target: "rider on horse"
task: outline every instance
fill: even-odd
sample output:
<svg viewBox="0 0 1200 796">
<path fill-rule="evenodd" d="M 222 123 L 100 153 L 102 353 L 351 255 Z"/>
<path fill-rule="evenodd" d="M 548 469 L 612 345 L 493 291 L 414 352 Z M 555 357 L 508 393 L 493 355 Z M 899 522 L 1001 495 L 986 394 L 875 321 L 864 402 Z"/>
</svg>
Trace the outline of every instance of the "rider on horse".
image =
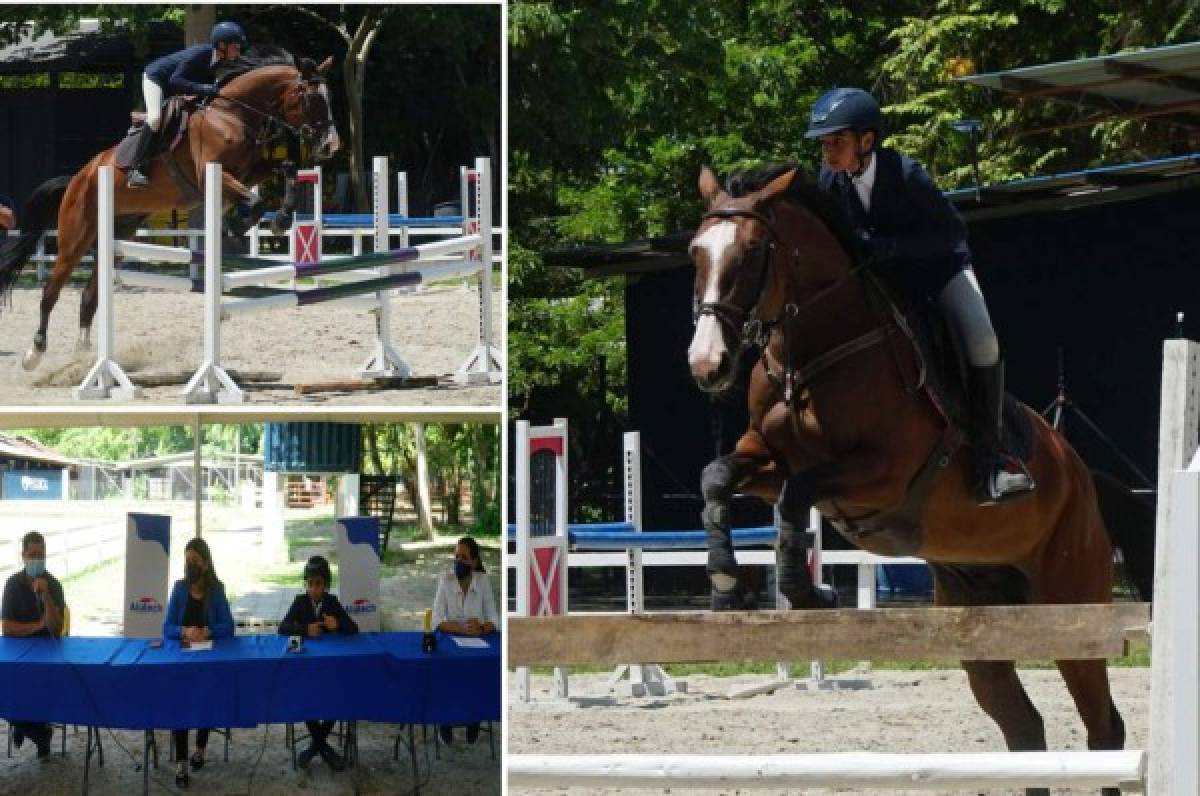
<svg viewBox="0 0 1200 796">
<path fill-rule="evenodd" d="M 141 171 L 161 124 L 163 99 L 182 94 L 211 97 L 219 93 L 215 81 L 214 67 L 223 60 L 237 60 L 248 42 L 241 26 L 231 21 L 216 23 L 212 29 L 209 44 L 199 44 L 155 60 L 146 67 L 143 77 L 143 88 L 146 112 L 145 124 L 139 129 L 134 164 L 127 173 L 127 185 L 131 188 L 146 188 L 150 179 Z"/>
<path fill-rule="evenodd" d="M 823 94 L 812 108 L 806 138 L 820 138 L 823 160 L 818 184 L 841 200 L 862 244 L 863 252 L 889 284 L 900 288 L 916 299 L 933 298 L 962 344 L 969 366 L 970 429 L 975 445 L 976 497 L 983 506 L 1027 495 L 1034 490 L 1034 481 L 1022 462 L 1003 447 L 1004 365 L 989 314 L 973 269 L 963 221 L 920 164 L 895 150 L 878 146 L 884 130 L 879 104 L 867 91 L 851 88 L 836 88 Z"/>
</svg>

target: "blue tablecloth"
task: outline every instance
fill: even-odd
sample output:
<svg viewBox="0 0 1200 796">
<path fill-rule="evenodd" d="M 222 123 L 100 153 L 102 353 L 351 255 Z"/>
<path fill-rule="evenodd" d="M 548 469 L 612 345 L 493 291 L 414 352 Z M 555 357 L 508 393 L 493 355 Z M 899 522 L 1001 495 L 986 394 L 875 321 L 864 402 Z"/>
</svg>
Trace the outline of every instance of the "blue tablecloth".
<svg viewBox="0 0 1200 796">
<path fill-rule="evenodd" d="M 208 727 L 249 727 L 257 724 L 321 718 L 406 723 L 455 723 L 500 719 L 501 672 L 499 635 L 492 635 L 487 650 L 462 649 L 443 636 L 434 655 L 421 653 L 421 633 L 368 633 L 306 639 L 302 653 L 288 653 L 286 637 L 262 635 L 217 640 L 211 650 L 183 650 L 178 642 L 165 641 L 161 648 L 151 648 L 148 641 L 104 638 L 0 638 L 0 717 L 132 729 Z"/>
</svg>

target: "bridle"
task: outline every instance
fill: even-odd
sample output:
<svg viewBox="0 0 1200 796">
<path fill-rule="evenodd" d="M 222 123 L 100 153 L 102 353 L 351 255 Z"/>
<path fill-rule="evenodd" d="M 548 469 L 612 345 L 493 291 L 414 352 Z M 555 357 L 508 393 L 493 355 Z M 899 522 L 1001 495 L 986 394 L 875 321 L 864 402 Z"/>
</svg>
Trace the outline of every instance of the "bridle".
<svg viewBox="0 0 1200 796">
<path fill-rule="evenodd" d="M 798 303 L 785 303 L 780 316 L 769 319 L 759 318 L 759 307 L 780 239 L 772 218 L 753 209 L 728 206 L 707 211 L 702 218 L 726 219 L 747 218 L 760 224 L 767 230 L 768 238 L 760 250 L 757 266 L 757 285 L 748 307 L 741 307 L 729 301 L 696 302 L 694 306 L 694 322 L 709 314 L 738 338 L 743 349 L 758 346 L 763 352 L 763 365 L 770 377 L 783 388 L 785 404 L 790 405 L 797 386 L 811 383 L 815 376 L 846 357 L 881 343 L 897 330 L 902 331 L 912 342 L 915 338 L 903 315 L 890 299 L 891 318 L 887 323 L 819 355 L 806 364 L 798 367 L 792 362 L 789 329 L 801 315 L 856 278 L 871 262 L 867 259 L 862 260 L 835 281 Z M 772 372 L 766 356 L 771 335 L 777 327 L 781 332 L 784 351 L 781 376 Z M 924 382 L 924 361 L 921 361 L 919 386 Z M 792 254 L 798 262 L 799 250 Z"/>
<path fill-rule="evenodd" d="M 280 128 L 308 144 L 323 137 L 334 122 L 331 117 L 315 122 L 307 121 L 311 116 L 311 104 L 314 100 L 312 95 L 321 92 L 308 90 L 310 86 L 325 84 L 321 78 L 305 78 L 302 74 L 298 74 L 293 89 L 298 88 L 302 113 L 305 122 L 299 126 L 291 124 L 284 115 L 282 103 L 274 103 L 265 111 L 231 96 L 220 94 L 213 98 L 227 101 L 265 120 L 259 129 L 258 143 L 263 143 L 275 139 L 280 134 L 274 131 Z"/>
</svg>

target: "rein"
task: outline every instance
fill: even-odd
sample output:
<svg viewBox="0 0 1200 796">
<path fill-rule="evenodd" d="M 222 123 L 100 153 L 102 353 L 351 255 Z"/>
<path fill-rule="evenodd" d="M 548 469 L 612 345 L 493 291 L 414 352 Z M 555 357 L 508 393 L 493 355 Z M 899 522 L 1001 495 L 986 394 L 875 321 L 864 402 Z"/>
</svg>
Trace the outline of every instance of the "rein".
<svg viewBox="0 0 1200 796">
<path fill-rule="evenodd" d="M 322 126 L 317 126 L 306 123 L 298 127 L 288 122 L 286 118 L 272 110 L 264 111 L 233 96 L 218 93 L 212 100 L 224 100 L 262 118 L 266 121 L 259 129 L 269 131 L 272 124 L 283 128 L 288 132 L 302 140 L 308 142 L 314 139 L 320 132 Z M 307 115 L 310 102 L 307 92 L 301 90 L 301 102 Z M 276 137 L 268 132 L 264 137 L 257 141 L 260 145 Z M 298 75 L 295 82 L 302 87 L 308 82 Z"/>
<path fill-rule="evenodd" d="M 768 320 L 758 318 L 757 313 L 773 259 L 772 255 L 779 240 L 772 219 L 752 209 L 725 207 L 709 211 L 702 217 L 725 219 L 748 218 L 762 224 L 768 233 L 769 241 L 761 250 L 757 288 L 748 310 L 728 302 L 705 302 L 696 304 L 694 320 L 710 314 L 740 338 L 743 348 L 758 346 L 762 352 L 762 363 L 769 377 L 783 388 L 785 405 L 791 406 L 797 388 L 809 385 L 818 375 L 845 358 L 883 343 L 897 331 L 902 331 L 910 342 L 916 342 L 913 333 L 894 304 L 889 301 L 892 317 L 885 323 L 849 341 L 838 345 L 798 367 L 792 363 L 788 328 L 800 315 L 855 279 L 867 268 L 870 260 L 865 260 L 852 267 L 845 275 L 798 303 L 785 303 L 781 316 Z M 775 328 L 779 328 L 783 341 L 782 377 L 773 371 L 768 361 L 770 336 Z M 924 365 L 922 361 L 920 382 L 924 382 Z"/>
</svg>

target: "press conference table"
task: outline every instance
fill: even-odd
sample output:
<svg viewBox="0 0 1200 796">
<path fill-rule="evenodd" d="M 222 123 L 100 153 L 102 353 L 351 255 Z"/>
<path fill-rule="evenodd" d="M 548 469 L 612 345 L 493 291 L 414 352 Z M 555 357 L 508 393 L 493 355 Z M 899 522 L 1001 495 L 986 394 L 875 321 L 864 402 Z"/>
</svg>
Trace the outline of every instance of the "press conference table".
<svg viewBox="0 0 1200 796">
<path fill-rule="evenodd" d="M 486 637 L 487 649 L 460 648 L 449 635 L 439 634 L 435 652 L 422 653 L 420 632 L 329 635 L 305 640 L 302 652 L 288 652 L 286 636 L 252 635 L 216 640 L 210 650 L 183 649 L 178 641 L 164 641 L 159 649 L 142 639 L 68 637 L 63 639 L 0 637 L 0 718 L 137 730 L 213 727 L 252 727 L 259 724 L 297 722 L 310 719 L 357 720 L 406 724 L 454 724 L 501 719 L 500 639 L 497 633 Z"/>
</svg>

